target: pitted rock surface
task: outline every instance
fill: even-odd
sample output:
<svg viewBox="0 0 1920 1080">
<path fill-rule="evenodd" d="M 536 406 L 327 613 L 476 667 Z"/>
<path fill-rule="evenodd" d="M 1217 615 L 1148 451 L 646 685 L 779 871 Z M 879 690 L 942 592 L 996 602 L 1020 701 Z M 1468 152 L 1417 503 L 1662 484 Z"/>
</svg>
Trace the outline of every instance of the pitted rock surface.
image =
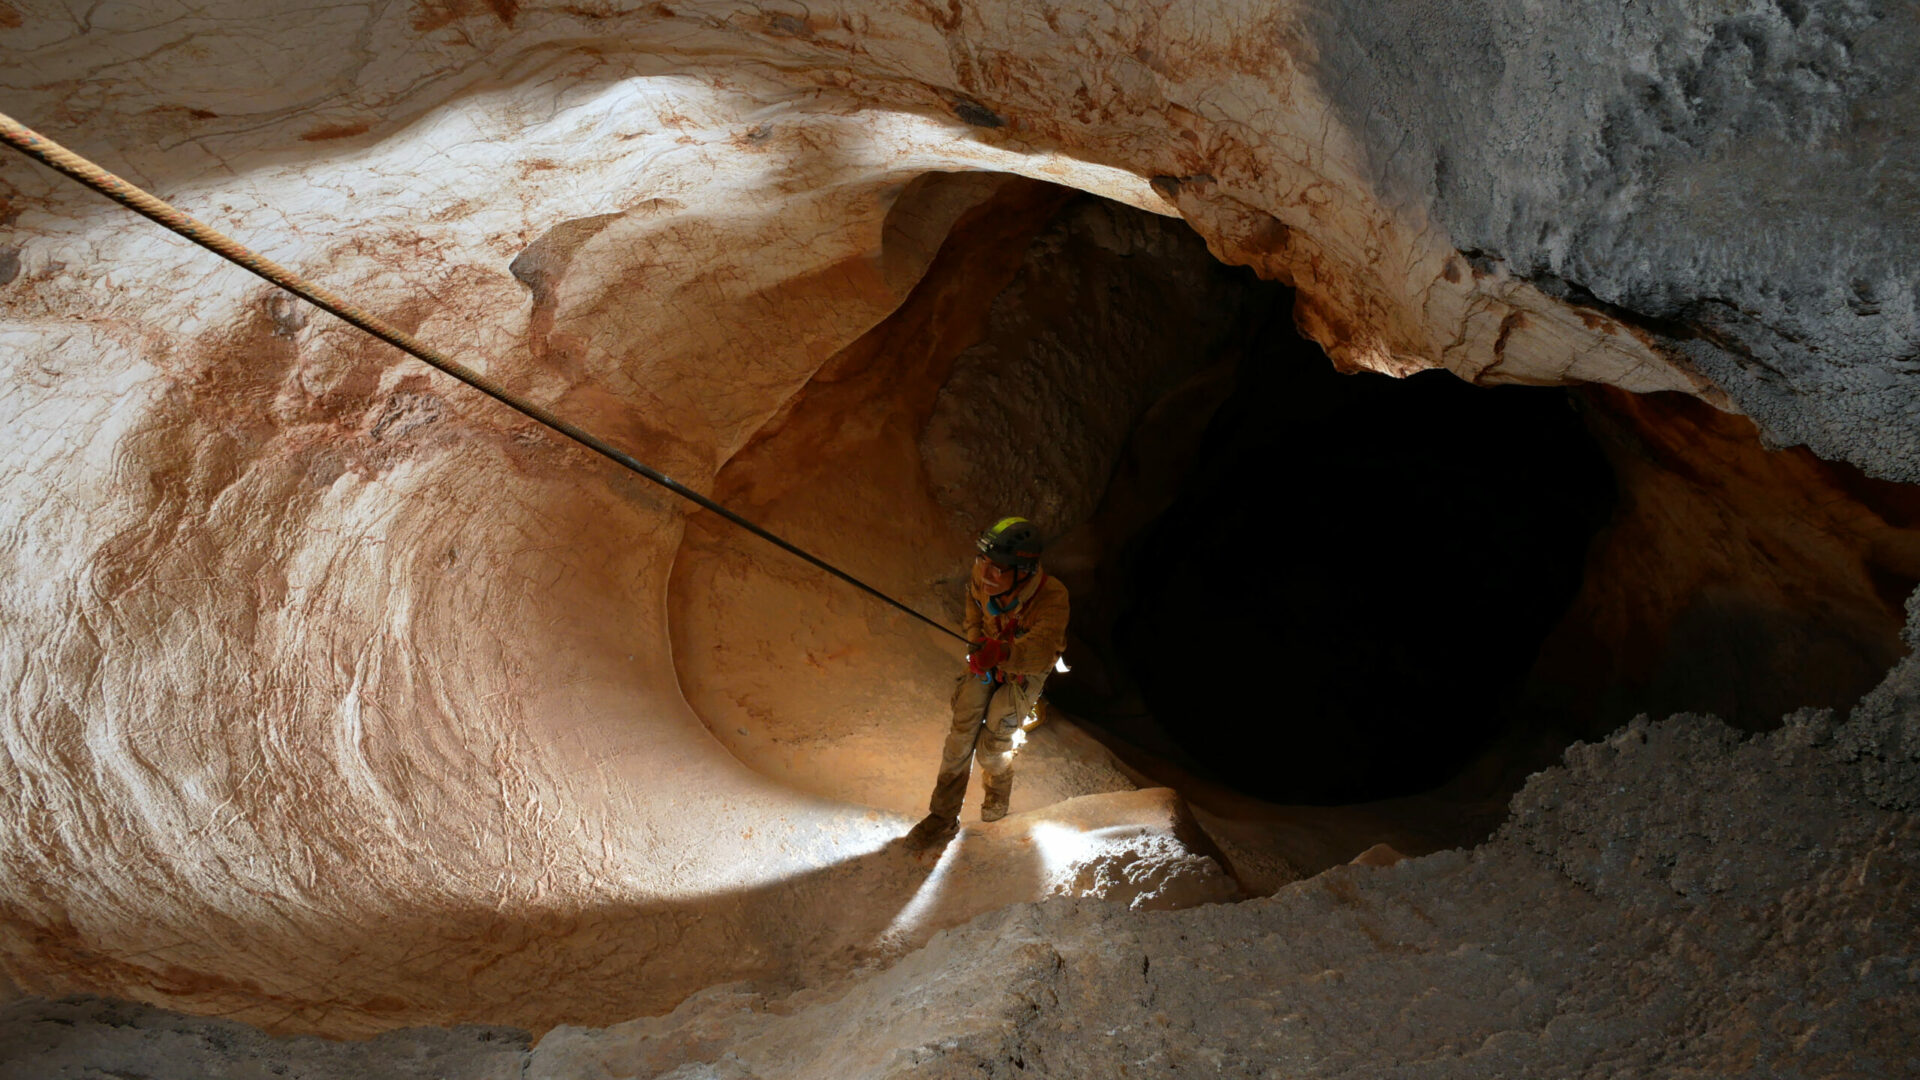
<svg viewBox="0 0 1920 1080">
<path fill-rule="evenodd" d="M 1429 208 L 1462 252 L 1580 307 L 1615 315 L 1694 363 L 1778 444 L 1806 443 L 1825 457 L 1849 460 L 1890 480 L 1920 481 L 1915 386 L 1920 373 L 1914 186 L 1920 171 L 1920 72 L 1900 59 L 1920 50 L 1920 25 L 1904 7 L 1860 0 L 1756 1 L 1726 4 L 1664 3 L 1626 6 L 1435 3 L 1379 9 L 1362 20 L 1333 4 L 1308 16 L 1321 47 L 1314 70 L 1334 86 L 1333 111 L 1363 140 L 1372 176 L 1388 199 Z"/>
</svg>

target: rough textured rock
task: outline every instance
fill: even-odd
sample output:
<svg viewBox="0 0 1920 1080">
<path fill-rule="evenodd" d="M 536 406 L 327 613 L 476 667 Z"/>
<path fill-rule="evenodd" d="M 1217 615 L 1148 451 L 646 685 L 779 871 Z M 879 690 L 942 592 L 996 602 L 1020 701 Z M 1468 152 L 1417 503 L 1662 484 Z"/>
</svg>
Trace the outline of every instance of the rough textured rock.
<svg viewBox="0 0 1920 1080">
<path fill-rule="evenodd" d="M 1640 1075 L 1894 1076 L 1920 1069 L 1920 995 L 1914 958 L 1920 834 L 1912 817 L 1863 797 L 1861 763 L 1834 741 L 1830 717 L 1806 714 L 1771 734 L 1747 738 L 1706 717 L 1635 723 L 1604 742 L 1577 746 L 1515 798 L 1513 819 L 1489 845 L 1378 866 L 1339 867 L 1263 900 L 1144 915 L 1089 901 L 1014 906 L 942 934 L 892 966 L 793 994 L 738 984 L 701 991 L 669 1014 L 599 1029 L 556 1028 L 512 1065 L 475 1056 L 455 1076 L 523 1075 L 558 1080 L 627 1077 L 787 1077 L 1215 1075 L 1247 1077 L 1383 1074 L 1426 1077 Z M 314 1062 L 299 1075 L 318 1075 L 344 1051 L 315 1041 L 234 1051 L 196 1034 L 218 1025 L 147 1012 L 118 1021 L 160 1033 L 162 1078 L 247 1060 Z M 28 1006 L 0 1019 L 0 1031 L 45 1032 L 46 1016 L 99 1025 L 98 1006 Z M 355 1052 L 373 1061 L 390 1046 L 441 1046 L 458 1035 L 399 1033 Z"/>
<path fill-rule="evenodd" d="M 920 435 L 919 448 L 937 496 L 962 530 L 1002 516 L 1002 508 L 1018 507 L 1054 539 L 1093 516 L 1129 438 L 1149 408 L 1219 362 L 1243 331 L 1241 325 L 1264 306 L 1285 298 L 1279 290 L 1261 289 L 1213 260 L 1197 236 L 1184 226 L 1093 200 L 1078 200 L 1033 239 L 1020 272 L 996 300 L 977 341 L 954 359 Z"/>
<path fill-rule="evenodd" d="M 1686 356 L 1778 444 L 1806 443 L 1824 457 L 1848 459 L 1883 477 L 1920 481 L 1915 382 L 1920 376 L 1920 321 L 1916 321 L 1914 184 L 1920 177 L 1920 75 L 1906 59 L 1920 48 L 1920 25 L 1906 6 L 1855 0 L 1743 0 L 1728 4 L 1562 5 L 1433 3 L 1396 7 L 1353 20 L 1340 8 L 1319 13 L 1317 72 L 1340 81 L 1331 108 L 1364 145 L 1370 178 L 1389 201 L 1429 210 L 1454 245 L 1484 266 L 1648 333 L 1657 350 Z"/>
<path fill-rule="evenodd" d="M 715 479 L 717 498 L 813 551 L 848 554 L 852 571 L 955 626 L 973 537 L 985 523 L 1015 512 L 1032 517 L 1053 540 L 1091 516 L 1140 416 L 1216 360 L 1249 305 L 1267 297 L 1210 258 L 1198 238 L 1176 223 L 1032 184 L 1012 184 L 959 224 L 913 294 L 887 319 L 827 364 Z M 906 813 L 923 813 L 939 753 L 957 654 L 924 627 L 881 613 L 865 598 L 804 567 L 768 573 L 759 541 L 705 517 L 695 519 L 675 564 L 670 595 L 676 665 L 690 701 L 719 740 L 749 766 L 801 789 Z M 1036 730 L 1022 755 L 1012 806 L 1020 811 L 1087 793 L 1133 787 L 1097 746 L 1051 723 Z M 1079 596 L 1087 559 L 1069 556 L 1047 564 Z M 1097 624 L 1098 614 L 1076 608 L 1075 634 Z"/>
<path fill-rule="evenodd" d="M 1840 753 L 1858 765 L 1866 794 L 1881 806 L 1911 814 L 1920 811 L 1920 591 L 1907 600 L 1909 619 L 1902 636 L 1911 651 L 1873 692 L 1867 695 L 1853 712 L 1848 723 L 1835 732 L 1835 743 Z"/>
<path fill-rule="evenodd" d="M 1587 421 L 1611 463 L 1620 495 L 1616 514 L 1588 552 L 1580 593 L 1545 644 L 1531 676 L 1530 697 L 1579 737 L 1596 738 L 1639 713 L 1710 712 L 1739 727 L 1758 730 L 1803 707 L 1851 708 L 1912 646 L 1902 640 L 1906 601 L 1920 579 L 1920 487 L 1877 481 L 1798 448 L 1768 453 L 1760 444 L 1748 419 L 1719 413 L 1674 395 L 1632 396 L 1592 387 L 1580 395 Z"/>
<path fill-rule="evenodd" d="M 13 442 L 6 472 L 8 737 L 1 940 L 5 967 L 32 991 L 92 990 L 237 1016 L 283 1029 L 354 1033 L 425 1021 L 603 1022 L 663 1008 L 716 979 L 805 970 L 884 931 L 928 872 L 886 845 L 907 820 L 811 798 L 753 775 L 710 738 L 684 702 L 672 664 L 664 594 L 684 519 L 674 504 L 321 318 L 308 320 L 245 280 L 11 162 L 27 218 L 26 274 L 8 288 L 10 421 L 39 437 Z M 747 139 L 768 101 L 704 79 L 604 83 L 549 69 L 529 96 L 474 93 L 352 156 L 319 141 L 338 173 L 255 159 L 224 223 L 375 305 L 393 297 L 402 321 L 672 473 L 709 476 L 819 365 L 898 305 L 957 216 L 993 182 L 915 183 L 930 163 L 846 160 L 847 134 L 794 125 L 795 142 Z M 768 165 L 791 169 L 791 189 L 776 201 L 733 173 L 734 136 Z M 685 155 L 692 171 L 637 193 L 611 181 L 660 156 Z M 688 131 L 712 129 L 726 152 L 691 151 Z M 208 33 L 191 20 L 153 33 Z M 447 182 L 418 184 L 429 162 Z"/>
<path fill-rule="evenodd" d="M 6 45 L 34 57 L 18 107 L 116 128 L 128 159 L 160 178 L 235 166 L 265 149 L 281 160 L 372 143 L 456 100 L 564 79 L 605 88 L 650 75 L 676 92 L 686 148 L 649 161 L 649 195 L 676 199 L 714 154 L 780 153 L 812 126 L 758 117 L 710 143 L 694 133 L 722 128 L 725 111 L 704 107 L 715 70 L 729 70 L 725 93 L 784 85 L 870 123 L 841 125 L 833 145 L 901 165 L 916 155 L 1049 178 L 1189 217 L 1220 251 L 1301 285 L 1303 321 L 1339 360 L 1394 371 L 1440 364 L 1482 381 L 1584 379 L 1733 396 L 1782 442 L 1807 441 L 1884 475 L 1911 478 L 1912 249 L 1906 211 L 1915 186 L 1911 19 L 1863 0 L 1712 5 L 1670 0 L 1650 8 L 1531 11 L 1518 4 L 1430 4 L 1385 15 L 1343 3 L 1233 3 L 1163 12 L 1128 5 L 952 7 L 823 4 L 783 11 L 720 2 L 634 7 L 432 5 L 414 10 L 339 7 L 322 23 L 279 19 L 269 10 L 211 8 L 180 17 L 85 19 L 52 5 L 25 5 Z M 563 181 L 578 168 L 590 136 L 531 160 Z M 540 108 L 521 98 L 473 135 L 497 139 Z M 301 78 L 289 81 L 260 57 L 298 53 Z M 358 49 L 314 47 L 345 38 Z"/>
<path fill-rule="evenodd" d="M 695 485 L 709 485 L 810 379 L 901 307 L 956 221 L 996 186 L 927 174 L 1001 172 L 1055 182 L 1190 221 L 1216 255 L 1299 287 L 1298 320 L 1340 364 L 1398 373 L 1440 365 L 1478 382 L 1604 381 L 1631 391 L 1680 390 L 1748 411 L 1776 442 L 1802 441 L 1886 478 L 1916 479 L 1913 23 L 1897 6 L 1680 2 L 1615 9 L 1335 3 L 1106 4 L 366 2 L 311 9 L 225 0 L 177 8 L 11 0 L 0 6 L 0 79 L 9 109 Z M 743 765 L 709 735 L 682 693 L 668 600 L 686 521 L 679 507 L 16 157 L 0 161 L 0 414 L 11 437 L 0 450 L 0 681 L 0 965 L 30 991 L 96 990 L 299 1030 L 357 1034 L 422 1022 L 602 1023 L 664 1008 L 713 981 L 789 975 L 844 958 L 918 893 L 917 871 L 886 846 L 904 819 L 802 792 Z M 1492 853 L 1370 870 L 1383 883 L 1429 876 L 1470 915 L 1503 890 L 1562 888 L 1544 866 Z M 1130 1060 L 1206 1059 L 1208 1040 L 1261 1010 L 1221 1006 L 1180 1037 L 1153 1034 L 1153 1007 L 1085 996 L 1065 981 L 1062 1016 L 1123 1015 Z M 1839 948 L 1906 878 L 1898 847 L 1872 882 L 1809 861 L 1838 920 L 1771 923 Z M 1513 989 L 1509 1018 L 1450 1028 L 1410 1011 L 1405 1029 L 1524 1032 L 1540 986 L 1576 988 L 1577 963 L 1495 961 L 1477 987 Z M 1495 1063 L 1574 1059 L 1630 1021 L 1602 988 L 1593 1021 L 1551 1026 L 1540 1041 L 1459 1043 Z M 1221 913 L 1242 943 L 1266 910 L 1289 937 L 1350 914 L 1326 884 L 1303 899 Z M 1130 934 L 1173 956 L 1177 916 L 1150 916 L 1092 951 L 1131 971 Z M 1342 1061 L 1340 1048 L 1268 1023 L 1283 1064 Z M 1912 763 L 1867 740 L 1853 751 L 1895 800 Z M 1550 949 L 1548 928 L 1480 923 L 1487 939 Z M 1002 1013 L 955 1060 L 1026 1036 Z M 1315 983 L 1327 1017 L 1371 975 Z M 951 523 L 909 522 L 908 539 L 953 551 Z M 1630 940 L 1692 949 L 1684 923 L 1665 922 Z M 1813 964 L 1774 976 L 1827 995 L 1833 973 Z M 1880 833 L 1848 825 L 1834 834 L 1880 857 Z M 1222 947 L 1224 974 L 1251 970 L 1258 950 Z M 1826 1044 L 1814 1035 L 1779 1058 L 1817 1064 Z M 1470 947 L 1438 965 L 1465 980 L 1480 962 Z M 1732 1027 L 1706 1031 L 1702 1061 L 1733 1045 Z M 1090 1025 L 1060 1061 L 1104 1052 Z M 1850 998 L 1833 1031 L 1880 1015 Z M 1009 919 L 1108 919 L 1091 909 Z M 1703 983 L 1708 1006 L 1745 991 Z M 1290 954 L 1304 981 L 1318 944 Z"/>
<path fill-rule="evenodd" d="M 534 1050 L 532 1074 L 574 1078 L 659 1074 L 631 1066 L 661 1044 L 676 1046 L 660 1069 L 705 1061 L 717 1076 L 1173 1075 L 1193 1071 L 1232 1076 L 1393 1074 L 1413 1076 L 1718 1075 L 1898 1075 L 1920 1068 L 1920 990 L 1913 955 L 1920 870 L 1914 818 L 1873 790 L 1862 746 L 1884 753 L 1870 704 L 1837 732 L 1829 714 L 1796 714 L 1777 732 L 1747 738 L 1708 717 L 1634 723 L 1603 742 L 1571 748 L 1564 766 L 1537 775 L 1514 801 L 1512 821 L 1485 847 L 1374 866 L 1336 868 L 1266 899 L 1140 918 L 1088 904 L 1011 909 L 941 935 L 923 952 L 827 1001 L 796 999 L 787 1015 L 734 998 L 731 1016 L 692 1012 L 598 1032 L 555 1031 Z M 739 1034 L 698 1048 L 673 1040 L 697 1016 Z M 830 1058 L 857 1046 L 859 1063 Z"/>
<path fill-rule="evenodd" d="M 274 1038 L 249 1025 L 230 1020 L 189 1016 L 128 1002 L 78 997 L 50 1001 L 34 998 L 0 1008 L 0 1078 L 7 1080 L 63 1080 L 72 1077 L 143 1077 L 149 1080 L 206 1080 L 229 1077 L 285 1077 L 295 1080 L 512 1080 L 522 1077 L 531 1043 L 525 1032 L 504 1028 L 406 1029 L 386 1032 L 364 1041 L 333 1041 L 311 1036 Z"/>
</svg>

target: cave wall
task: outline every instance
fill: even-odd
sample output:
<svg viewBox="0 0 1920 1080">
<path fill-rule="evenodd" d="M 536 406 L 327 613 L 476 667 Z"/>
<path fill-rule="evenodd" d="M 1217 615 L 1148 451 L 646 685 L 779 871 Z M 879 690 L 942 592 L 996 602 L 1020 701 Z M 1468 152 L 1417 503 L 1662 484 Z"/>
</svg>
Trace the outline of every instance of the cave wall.
<svg viewBox="0 0 1920 1080">
<path fill-rule="evenodd" d="M 1317 70 L 1340 77 L 1330 108 L 1363 145 L 1368 175 L 1386 202 L 1430 208 L 1435 224 L 1481 265 L 1593 310 L 1608 312 L 1665 352 L 1681 355 L 1751 417 L 1771 445 L 1806 444 L 1824 458 L 1850 461 L 1885 479 L 1920 482 L 1912 381 L 1920 371 L 1914 257 L 1920 249 L 1912 193 L 1920 162 L 1920 26 L 1909 7 L 1861 0 L 1763 0 L 1722 4 L 1425 3 L 1392 5 L 1357 20 L 1319 11 Z"/>
<path fill-rule="evenodd" d="M 233 1 L 182 8 L 9 0 L 0 6 L 0 79 L 10 111 L 684 479 L 704 487 L 809 380 L 903 303 L 968 199 L 897 205 L 926 172 L 999 172 L 1050 181 L 1188 220 L 1218 256 L 1297 286 L 1299 322 L 1342 365 L 1399 373 L 1440 365 L 1477 382 L 1592 380 L 1746 409 L 1777 442 L 1802 440 L 1884 477 L 1915 479 L 1910 245 L 1886 210 L 1913 202 L 1906 22 L 1866 6 L 1662 3 L 1625 35 L 1583 8 L 1554 16 L 1540 46 L 1516 38 L 1519 8 L 1421 5 L 1439 21 L 1474 12 L 1459 39 L 1503 41 L 1492 95 L 1449 72 L 1459 41 L 1402 34 L 1364 4 L 1113 5 L 353 3 L 316 11 Z M 0 452 L 0 661 L 7 684 L 0 772 L 0 964 L 29 991 L 98 990 L 299 1029 L 347 1032 L 453 1018 L 545 1023 L 666 1007 L 695 986 L 837 954 L 885 928 L 844 916 L 905 902 L 915 882 L 895 876 L 877 900 L 862 868 L 900 823 L 795 791 L 738 763 L 683 698 L 666 598 L 685 520 L 682 510 L 20 158 L 0 158 L 0 411 L 14 437 Z M 1572 146 L 1607 146 L 1649 186 L 1672 182 L 1675 212 L 1723 223 L 1674 240 L 1670 253 L 1583 240 L 1543 276 L 1526 248 L 1534 221 L 1633 208 L 1597 171 L 1533 169 L 1533 157 L 1462 157 L 1532 124 L 1542 99 Z M 1663 128 L 1610 122 L 1625 72 L 1683 89 L 1759 132 L 1820 65 L 1816 154 L 1698 139 L 1662 157 Z M 1796 241 L 1728 252 L 1725 271 L 1693 273 L 1738 230 Z M 1550 194 L 1482 182 L 1481 175 L 1562 177 Z M 928 519 L 916 543 L 951 545 L 950 523 Z M 1757 37 L 1715 28 L 1758 19 Z"/>
<path fill-rule="evenodd" d="M 1339 4 L 1237 5 L 1160 14 L 1132 8 L 962 7 L 935 16 L 915 4 L 816 6 L 788 11 L 730 3 L 590 7 L 435 3 L 406 9 L 338 8 L 328 24 L 290 25 L 262 9 L 86 19 L 54 4 L 23 8 L 7 47 L 36 56 L 17 108 L 116 127 L 141 144 L 122 152 L 151 180 L 374 142 L 452 100 L 555 78 L 611 84 L 644 72 L 678 82 L 680 132 L 704 131 L 700 67 L 736 69 L 728 87 L 784 85 L 879 123 L 841 125 L 832 154 L 899 160 L 915 151 L 1062 182 L 1164 212 L 1178 208 L 1230 261 L 1250 261 L 1303 289 L 1302 319 L 1338 361 L 1396 372 L 1440 364 L 1480 380 L 1598 379 L 1638 389 L 1687 389 L 1721 400 L 1721 390 L 1692 370 L 1696 353 L 1636 324 L 1639 316 L 1547 281 L 1545 293 L 1471 225 L 1546 214 L 1562 195 L 1606 196 L 1594 167 L 1567 164 L 1603 130 L 1646 175 L 1658 176 L 1667 159 L 1633 150 L 1662 136 L 1605 121 L 1627 71 L 1677 79 L 1714 60 L 1713 42 L 1754 21 L 1795 57 L 1784 76 L 1842 54 L 1850 74 L 1823 93 L 1814 134 L 1857 159 L 1890 145 L 1895 168 L 1874 174 L 1875 203 L 1824 205 L 1866 234 L 1876 227 L 1875 207 L 1899 201 L 1907 115 L 1896 108 L 1846 111 L 1874 90 L 1904 86 L 1896 64 L 1902 21 L 1844 4 L 1820 5 L 1798 26 L 1767 3 L 1728 12 L 1675 2 L 1621 26 L 1581 9 L 1560 14 L 1537 42 L 1520 36 L 1532 23 L 1511 6 L 1438 4 L 1386 21 Z M 1512 179 L 1479 200 L 1437 183 L 1439 147 L 1538 145 L 1532 157 L 1474 159 L 1492 174 L 1563 187 L 1548 196 Z M 1786 114 L 1749 81 L 1694 79 L 1724 112 L 1751 98 L 1754 113 Z M 1448 64 L 1415 57 L 1459 48 L 1487 55 L 1472 76 L 1434 83 Z M 1721 217 L 1764 227 L 1785 210 L 1761 191 Z M 1774 155 L 1773 168 L 1815 184 L 1830 173 L 1805 155 Z M 745 146 L 773 150 L 793 129 L 747 124 Z M 283 80 L 261 56 L 303 50 L 300 80 Z M 124 59 L 140 72 L 142 90 L 117 77 L 89 78 Z M 675 191 L 672 159 L 651 163 L 650 187 Z M 1904 342 L 1899 303 L 1871 323 Z M 219 79 L 174 72 L 189 34 L 194 72 L 221 71 Z M 303 45 L 341 35 L 361 45 L 335 54 Z M 1421 18 L 1420 32 L 1392 33 L 1401 18 Z M 549 160 L 577 167 L 579 150 Z"/>
<path fill-rule="evenodd" d="M 821 873 L 873 851 L 893 830 L 761 783 L 709 740 L 677 691 L 661 603 L 683 513 L 663 496 L 431 379 L 328 319 L 311 319 L 144 228 L 77 203 L 74 232 L 30 246 L 9 292 L 11 423 L 38 436 L 13 442 L 9 474 L 8 701 L 5 965 L 28 990 L 115 992 L 291 1028 L 353 1033 L 411 1020 L 508 1019 L 526 1025 L 663 1008 L 719 972 L 753 974 L 841 944 L 844 914 L 817 934 L 795 935 L 786 919 L 835 887 Z M 808 189 L 848 218 L 801 241 L 765 217 L 731 216 L 717 187 L 708 214 L 661 220 L 651 195 L 592 239 L 675 259 L 760 238 L 781 251 L 764 273 L 697 286 L 703 311 L 739 303 L 761 314 L 755 369 L 712 364 L 713 324 L 665 320 L 619 277 L 565 276 L 537 299 L 507 272 L 508 260 L 545 229 L 497 199 L 499 178 L 553 151 L 535 138 L 518 161 L 485 147 L 486 167 L 405 196 L 422 161 L 456 153 L 489 110 L 475 101 L 423 134 L 340 166 L 361 198 L 308 202 L 314 178 L 291 171 L 257 177 L 247 197 L 281 237 L 312 246 L 343 290 L 379 298 L 406 284 L 400 319 L 673 471 L 695 469 L 772 407 L 741 387 L 805 371 L 836 344 L 775 330 L 820 309 L 821 279 L 847 286 L 833 311 L 855 323 L 890 306 L 887 273 L 911 275 L 930 249 L 887 244 L 886 198 Z M 633 316 L 660 332 L 623 382 L 609 375 Z M 562 143 L 607 103 L 588 97 L 586 115 L 555 102 Z M 444 215 L 464 204 L 512 219 L 476 229 Z M 667 307 L 688 302 L 664 281 L 644 294 Z M 587 341 L 560 360 L 553 339 L 568 331 Z M 587 314 L 623 294 L 613 326 Z M 543 299 L 556 329 L 536 333 Z M 529 997 L 528 982 L 569 988 Z"/>
<path fill-rule="evenodd" d="M 1212 260 L 1201 240 L 1181 223 L 1029 181 L 1010 181 L 957 226 L 916 290 L 889 318 L 827 363 L 715 478 L 716 498 L 812 551 L 853 556 L 846 568 L 954 628 L 961 624 L 961 598 L 978 530 L 1008 513 L 1030 516 L 1064 558 L 1045 561 L 1075 591 L 1094 569 L 1087 545 L 1073 539 L 1100 503 L 1130 435 L 1145 414 L 1182 385 L 1217 365 L 1254 305 L 1270 302 L 1276 292 Z M 757 541 L 704 514 L 693 521 L 677 560 L 668 600 L 681 685 L 709 728 L 741 761 L 803 790 L 904 812 L 924 809 L 946 729 L 947 701 L 960 665 L 958 644 L 800 565 L 768 567 Z M 1134 786 L 1082 739 L 1042 726 L 1022 754 L 1012 805 L 1022 811 L 1095 791 Z M 1097 627 L 1098 613 L 1076 612 L 1076 626 Z"/>
<path fill-rule="evenodd" d="M 1312 345 L 1272 326 L 1255 332 L 1184 476 L 1157 489 L 1173 501 L 1122 543 L 1099 583 L 1114 633 L 1096 683 L 1058 687 L 1057 700 L 1194 775 L 1179 785 L 1194 798 L 1212 779 L 1276 803 L 1354 803 L 1446 788 L 1503 798 L 1574 739 L 1598 739 L 1640 714 L 1711 713 L 1748 732 L 1769 729 L 1798 708 L 1850 709 L 1905 652 L 1902 606 L 1918 584 L 1916 487 L 1878 480 L 1800 448 L 1767 450 L 1753 423 L 1682 395 L 1631 395 L 1612 388 L 1475 388 L 1435 373 L 1400 380 L 1332 373 Z M 1110 497 L 1138 501 L 1133 485 L 1117 483 Z"/>
<path fill-rule="evenodd" d="M 1580 587 L 1589 541 L 1612 513 L 1613 478 L 1562 389 L 1525 387 L 1473 388 L 1441 372 L 1400 379 L 1336 373 L 1283 326 L 1265 328 L 1238 367 L 1236 386 L 1201 439 L 1198 459 L 1171 506 L 1129 545 L 1131 600 L 1114 624 L 1115 661 L 1139 687 L 1157 728 L 1203 772 L 1272 803 L 1332 805 L 1370 802 L 1425 792 L 1451 781 L 1514 717 L 1515 700 L 1540 644 Z"/>
<path fill-rule="evenodd" d="M 1920 489 L 1874 479 L 1847 465 L 1823 461 L 1805 449 L 1765 450 L 1753 423 L 1674 395 L 1635 396 L 1590 387 L 1580 392 L 1584 413 L 1617 478 L 1621 505 L 1588 554 L 1580 592 L 1542 649 L 1528 686 L 1529 703 L 1571 736 L 1595 738 L 1640 714 L 1710 713 L 1746 730 L 1770 729 L 1785 714 L 1804 707 L 1850 709 L 1908 649 L 1901 637 L 1906 600 L 1920 582 Z"/>
</svg>

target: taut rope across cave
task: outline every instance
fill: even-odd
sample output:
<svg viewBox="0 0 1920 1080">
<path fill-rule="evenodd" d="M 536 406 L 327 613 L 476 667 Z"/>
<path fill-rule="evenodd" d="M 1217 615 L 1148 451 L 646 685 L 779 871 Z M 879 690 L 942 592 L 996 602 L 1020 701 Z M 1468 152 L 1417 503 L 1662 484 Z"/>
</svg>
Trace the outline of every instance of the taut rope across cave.
<svg viewBox="0 0 1920 1080">
<path fill-rule="evenodd" d="M 15 149 L 362 330 L 652 482 L 842 580 L 964 644 L 967 637 L 638 460 L 587 431 L 522 398 L 375 315 L 249 249 L 149 193 L 0 112 L 0 139 Z"/>
</svg>

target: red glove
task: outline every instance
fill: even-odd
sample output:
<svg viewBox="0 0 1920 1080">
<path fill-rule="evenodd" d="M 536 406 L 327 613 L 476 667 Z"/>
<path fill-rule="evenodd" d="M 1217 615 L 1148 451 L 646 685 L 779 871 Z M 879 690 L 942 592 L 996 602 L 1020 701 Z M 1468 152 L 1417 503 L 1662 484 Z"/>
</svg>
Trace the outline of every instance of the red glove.
<svg viewBox="0 0 1920 1080">
<path fill-rule="evenodd" d="M 997 667 L 1007 658 L 1008 649 L 1001 641 L 989 639 L 977 644 L 967 659 L 969 671 L 977 675 L 983 675 Z"/>
</svg>

